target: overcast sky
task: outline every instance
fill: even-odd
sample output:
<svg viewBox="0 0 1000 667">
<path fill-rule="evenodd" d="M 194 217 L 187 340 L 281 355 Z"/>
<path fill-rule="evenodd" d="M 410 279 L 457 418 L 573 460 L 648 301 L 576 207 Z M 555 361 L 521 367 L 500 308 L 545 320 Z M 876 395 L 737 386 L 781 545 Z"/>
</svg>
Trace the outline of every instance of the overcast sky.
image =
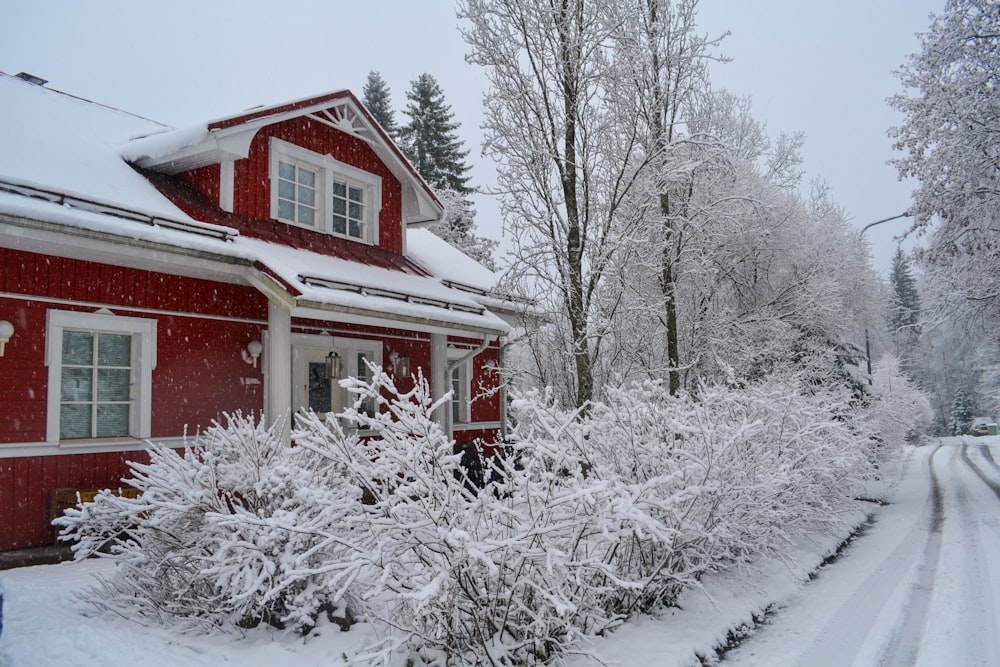
<svg viewBox="0 0 1000 667">
<path fill-rule="evenodd" d="M 0 21 L 0 70 L 12 74 L 23 70 L 50 80 L 49 86 L 180 127 L 235 113 L 255 105 L 277 103 L 348 87 L 359 96 L 369 70 L 378 70 L 391 88 L 394 105 L 401 110 L 411 81 L 424 71 L 435 75 L 462 126 L 460 134 L 471 150 L 474 183 L 484 185 L 493 182 L 492 164 L 479 158 L 484 73 L 463 61 L 467 48 L 457 30 L 452 0 L 370 0 L 364 3 L 329 0 L 238 1 L 182 0 L 154 3 L 131 0 L 5 0 Z M 771 133 L 804 131 L 807 180 L 821 178 L 858 226 L 905 211 L 912 185 L 898 182 L 895 170 L 884 163 L 894 156 L 885 130 L 900 121 L 884 101 L 900 87 L 891 73 L 919 46 L 915 33 L 928 29 L 930 12 L 942 12 L 945 0 L 702 0 L 699 7 L 703 31 L 714 36 L 730 31 L 719 50 L 734 60 L 713 70 L 714 84 L 753 99 L 755 117 L 766 122 Z M 894 247 L 893 235 L 905 229 L 905 220 L 874 227 L 866 236 L 873 243 L 876 266 L 885 276 Z M 479 200 L 477 220 L 483 235 L 500 236 L 497 209 Z"/>
</svg>

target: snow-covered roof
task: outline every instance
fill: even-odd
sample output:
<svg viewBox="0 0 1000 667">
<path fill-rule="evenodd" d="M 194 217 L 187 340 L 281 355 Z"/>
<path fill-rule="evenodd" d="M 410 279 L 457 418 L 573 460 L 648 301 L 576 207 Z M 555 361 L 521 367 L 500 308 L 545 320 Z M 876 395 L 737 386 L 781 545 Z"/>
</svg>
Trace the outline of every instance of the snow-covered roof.
<svg viewBox="0 0 1000 667">
<path fill-rule="evenodd" d="M 166 126 L 144 118 L 40 86 L 0 72 L 0 180 L 21 184 L 101 202 L 153 215 L 190 220 L 184 213 L 165 198 L 144 178 L 121 159 L 118 149 L 135 136 L 164 130 Z"/>
<path fill-rule="evenodd" d="M 0 73 L 0 245 L 76 258 L 250 284 L 289 302 L 289 306 L 304 316 L 328 318 L 350 317 L 359 322 L 390 321 L 402 328 L 453 329 L 481 333 L 504 333 L 510 328 L 466 290 L 449 287 L 444 280 L 385 267 L 373 266 L 239 235 L 236 229 L 192 219 L 126 162 L 119 151 L 132 137 L 163 132 L 161 124 Z"/>
<path fill-rule="evenodd" d="M 141 167 L 170 174 L 193 169 L 226 160 L 242 159 L 248 156 L 252 140 L 260 128 L 294 118 L 306 117 L 356 137 L 368 144 L 401 184 L 404 221 L 408 224 L 421 224 L 437 220 L 444 209 L 433 191 L 372 116 L 349 90 L 340 90 L 321 95 L 250 110 L 183 129 L 164 128 L 133 139 L 120 151 L 125 158 Z"/>
</svg>

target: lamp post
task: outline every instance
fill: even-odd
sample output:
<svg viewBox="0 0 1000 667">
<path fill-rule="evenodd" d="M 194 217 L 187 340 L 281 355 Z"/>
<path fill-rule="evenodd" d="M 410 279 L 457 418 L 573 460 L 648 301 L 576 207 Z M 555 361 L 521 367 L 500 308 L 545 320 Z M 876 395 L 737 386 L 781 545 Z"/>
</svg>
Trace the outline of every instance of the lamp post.
<svg viewBox="0 0 1000 667">
<path fill-rule="evenodd" d="M 911 217 L 911 213 L 908 211 L 872 222 L 864 226 L 859 233 L 859 239 L 863 239 L 865 232 L 872 227 L 890 221 L 905 217 Z M 873 383 L 872 374 L 869 333 L 867 326 L 865 329 L 865 340 L 866 360 L 867 372 L 870 386 Z"/>
</svg>

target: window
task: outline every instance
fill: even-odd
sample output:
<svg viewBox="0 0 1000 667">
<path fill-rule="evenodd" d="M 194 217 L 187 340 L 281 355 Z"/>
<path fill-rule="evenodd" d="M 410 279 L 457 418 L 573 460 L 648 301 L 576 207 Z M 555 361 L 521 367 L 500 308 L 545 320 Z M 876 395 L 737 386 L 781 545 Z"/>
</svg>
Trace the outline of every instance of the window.
<svg viewBox="0 0 1000 667">
<path fill-rule="evenodd" d="M 46 347 L 49 372 L 47 439 L 51 442 L 124 437 L 141 438 L 150 436 L 151 394 L 152 369 L 155 364 L 156 320 L 116 316 L 112 314 L 72 312 L 49 310 Z"/>
<path fill-rule="evenodd" d="M 366 225 L 365 204 L 365 189 L 346 180 L 341 180 L 334 178 L 333 183 L 332 230 L 334 234 L 343 235 L 358 239 L 366 238 L 365 229 Z"/>
<path fill-rule="evenodd" d="M 470 361 L 465 361 L 451 370 L 450 377 L 450 382 L 452 394 L 451 405 L 451 418 L 452 424 L 469 423 L 471 419 L 470 390 Z"/>
<path fill-rule="evenodd" d="M 299 224 L 311 227 L 316 226 L 318 198 L 317 194 L 318 172 L 296 162 L 279 160 L 277 198 L 278 218 Z"/>
<path fill-rule="evenodd" d="M 272 137 L 270 146 L 272 191 L 271 196 L 271 214 L 273 218 L 333 235 L 372 244 L 377 243 L 377 220 L 381 205 L 381 178 L 375 175 L 338 161 L 327 155 L 321 155 Z"/>
</svg>

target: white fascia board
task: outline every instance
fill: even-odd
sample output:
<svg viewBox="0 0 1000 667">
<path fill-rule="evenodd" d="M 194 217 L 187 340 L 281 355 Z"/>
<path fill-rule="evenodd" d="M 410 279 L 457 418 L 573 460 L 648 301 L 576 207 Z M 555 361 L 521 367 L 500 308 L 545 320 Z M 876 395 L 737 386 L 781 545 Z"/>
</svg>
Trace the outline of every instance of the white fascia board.
<svg viewBox="0 0 1000 667">
<path fill-rule="evenodd" d="M 228 283 L 246 284 L 246 272 L 252 263 L 247 259 L 237 256 L 144 240 L 93 230 L 66 227 L 58 224 L 0 214 L 0 246 L 27 252 L 151 271 Z"/>
<path fill-rule="evenodd" d="M 258 130 L 266 124 L 260 120 L 236 127 L 207 131 L 201 141 L 161 155 L 152 156 L 146 155 L 133 160 L 137 166 L 166 174 L 174 174 L 229 160 L 243 159 L 248 157 L 251 143 Z M 137 147 L 130 147 L 128 152 L 135 155 Z"/>
<path fill-rule="evenodd" d="M 322 304 L 299 300 L 299 305 L 292 311 L 293 317 L 300 318 L 405 330 L 410 331 L 468 337 L 479 337 L 484 335 L 503 336 L 509 332 L 504 323 L 500 322 L 501 328 L 487 324 L 480 326 L 450 322 L 442 319 L 436 319 L 394 315 L 348 307 L 342 307 L 331 304 Z"/>
</svg>

